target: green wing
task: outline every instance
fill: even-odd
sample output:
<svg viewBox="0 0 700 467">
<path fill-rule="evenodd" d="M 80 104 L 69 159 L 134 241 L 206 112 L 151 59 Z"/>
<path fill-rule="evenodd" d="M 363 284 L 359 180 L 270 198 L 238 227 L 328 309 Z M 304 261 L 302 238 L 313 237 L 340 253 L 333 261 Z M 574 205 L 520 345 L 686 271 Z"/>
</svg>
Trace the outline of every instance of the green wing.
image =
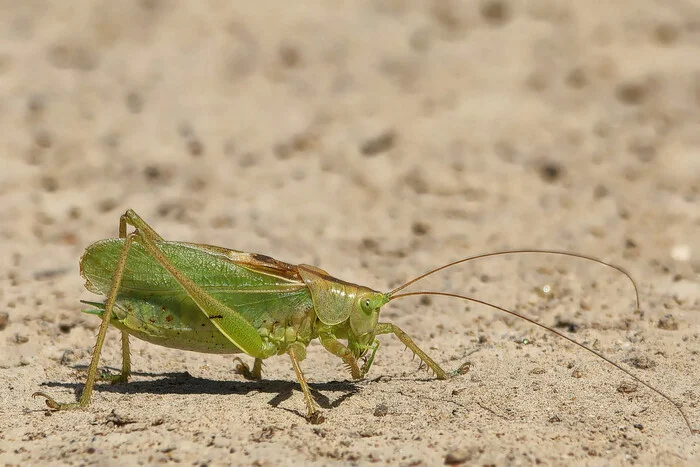
<svg viewBox="0 0 700 467">
<path fill-rule="evenodd" d="M 264 256 L 216 247 L 187 243 L 162 241 L 156 243 L 174 266 L 218 300 L 241 314 L 256 327 L 264 320 L 284 319 L 289 314 L 289 310 L 309 309 L 313 306 L 310 294 L 295 266 Z M 174 278 L 138 244 L 134 243 L 130 249 L 118 297 L 126 297 L 165 305 L 182 304 L 190 299 Z M 107 239 L 95 243 L 87 248 L 80 262 L 81 272 L 86 281 L 86 287 L 89 291 L 106 296 L 111 286 L 112 275 L 121 252 L 124 239 Z"/>
</svg>

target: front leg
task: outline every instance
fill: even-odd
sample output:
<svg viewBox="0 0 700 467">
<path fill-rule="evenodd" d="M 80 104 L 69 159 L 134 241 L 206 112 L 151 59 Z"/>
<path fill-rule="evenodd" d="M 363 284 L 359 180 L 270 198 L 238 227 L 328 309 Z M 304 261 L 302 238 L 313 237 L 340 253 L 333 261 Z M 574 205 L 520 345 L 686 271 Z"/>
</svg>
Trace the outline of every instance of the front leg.
<svg viewBox="0 0 700 467">
<path fill-rule="evenodd" d="M 377 351 L 380 345 L 379 341 L 375 339 L 370 349 L 372 350 L 371 353 L 368 357 L 364 357 L 364 363 L 360 371 L 363 376 L 367 374 L 372 365 Z"/>
<path fill-rule="evenodd" d="M 342 359 L 350 371 L 351 375 L 353 379 L 360 379 L 364 376 L 364 372 L 360 370 L 357 361 L 357 359 L 349 348 L 337 340 L 330 330 L 331 329 L 319 329 L 319 339 L 321 343 L 326 350 Z"/>
<path fill-rule="evenodd" d="M 391 323 L 378 323 L 376 330 L 376 334 L 387 334 L 392 333 L 396 335 L 400 341 L 423 361 L 436 375 L 437 379 L 443 380 L 461 373 L 459 370 L 452 373 L 448 373 L 444 370 L 423 351 L 419 348 L 409 336 L 397 326 Z"/>
</svg>

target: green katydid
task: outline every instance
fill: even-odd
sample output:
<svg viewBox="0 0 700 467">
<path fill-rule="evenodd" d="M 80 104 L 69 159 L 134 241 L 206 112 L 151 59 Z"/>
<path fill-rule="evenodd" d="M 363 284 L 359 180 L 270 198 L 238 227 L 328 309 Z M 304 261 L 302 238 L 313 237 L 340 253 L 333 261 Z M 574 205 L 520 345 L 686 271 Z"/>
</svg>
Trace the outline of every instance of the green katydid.
<svg viewBox="0 0 700 467">
<path fill-rule="evenodd" d="M 464 262 L 479 258 L 514 253 L 546 253 L 571 256 L 596 262 L 618 270 L 631 280 L 639 303 L 636 285 L 628 273 L 621 268 L 584 255 L 550 250 L 522 250 L 485 254 L 453 262 L 428 272 L 386 293 L 337 279 L 320 269 L 309 265 L 291 265 L 266 256 L 200 244 L 166 241 L 131 209 L 120 217 L 119 238 L 98 241 L 87 248 L 79 263 L 88 291 L 106 296 L 104 303 L 85 302 L 95 307 L 87 312 L 101 316 L 101 324 L 82 395 L 77 402 L 59 403 L 43 392 L 35 392 L 33 396 L 43 396 L 51 409 L 62 410 L 88 406 L 98 371 L 99 358 L 107 329 L 111 324 L 122 331 L 122 372 L 110 379 L 124 383 L 130 375 L 129 334 L 161 346 L 207 353 L 233 354 L 244 353 L 255 358 L 252 371 L 242 363 L 238 368 L 250 378 L 261 379 L 262 360 L 275 355 L 288 354 L 303 393 L 309 421 L 320 424 L 323 420 L 300 366 L 311 340 L 318 338 L 324 348 L 341 359 L 349 369 L 353 379 L 360 379 L 369 371 L 379 345 L 376 335 L 393 334 L 442 380 L 463 373 L 464 366 L 448 373 L 416 345 L 412 339 L 395 324 L 379 322 L 380 307 L 395 299 L 418 295 L 438 295 L 458 298 L 482 304 L 515 316 L 543 328 L 596 355 L 667 400 L 677 408 L 692 431 L 689 420 L 678 404 L 667 396 L 606 357 L 559 332 L 513 311 L 470 297 L 444 292 L 399 292 L 429 275 Z"/>
</svg>

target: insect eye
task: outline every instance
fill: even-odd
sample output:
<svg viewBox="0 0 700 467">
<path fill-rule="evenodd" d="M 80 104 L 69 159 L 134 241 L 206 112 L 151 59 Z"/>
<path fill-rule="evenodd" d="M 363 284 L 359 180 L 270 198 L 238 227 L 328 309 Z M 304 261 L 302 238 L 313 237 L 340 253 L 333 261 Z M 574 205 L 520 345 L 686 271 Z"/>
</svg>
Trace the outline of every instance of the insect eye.
<svg viewBox="0 0 700 467">
<path fill-rule="evenodd" d="M 361 305 L 363 311 L 367 312 L 367 313 L 371 311 L 371 302 L 369 298 L 362 300 Z"/>
</svg>

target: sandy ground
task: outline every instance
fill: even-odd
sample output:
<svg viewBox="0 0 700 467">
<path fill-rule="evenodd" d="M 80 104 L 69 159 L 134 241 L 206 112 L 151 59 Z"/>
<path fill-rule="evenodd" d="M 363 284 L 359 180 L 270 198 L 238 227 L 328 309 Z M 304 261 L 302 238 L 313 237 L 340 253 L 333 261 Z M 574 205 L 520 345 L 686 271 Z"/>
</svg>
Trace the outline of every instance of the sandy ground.
<svg viewBox="0 0 700 467">
<path fill-rule="evenodd" d="M 288 358 L 267 359 L 262 382 L 248 382 L 235 372 L 231 357 L 175 351 L 132 340 L 134 379 L 126 385 L 98 385 L 88 410 L 52 413 L 30 394 L 40 389 L 68 402 L 81 390 L 99 319 L 81 313 L 80 299 L 99 299 L 84 290 L 77 262 L 87 244 L 117 234 L 118 215 L 132 207 L 167 239 L 210 243 L 322 267 L 338 277 L 385 291 L 439 264 L 474 254 L 519 247 L 559 248 L 596 256 L 628 268 L 640 287 L 641 311 L 635 311 L 633 289 L 623 276 L 596 264 L 570 258 L 528 255 L 479 261 L 450 270 L 420 288 L 466 293 L 521 311 L 604 353 L 679 403 L 696 429 L 700 424 L 700 5 L 691 1 L 618 0 L 614 2 L 408 1 L 321 2 L 49 1 L 0 2 L 0 427 L 0 457 L 6 465 L 155 463 L 174 461 L 187 465 L 367 464 L 436 465 L 447 461 L 474 464 L 690 464 L 700 462 L 700 435 L 691 435 L 679 412 L 668 402 L 604 362 L 545 331 L 482 306 L 444 299 L 398 301 L 385 306 L 381 319 L 400 325 L 447 370 L 471 361 L 469 374 L 439 382 L 423 371 L 396 339 L 386 335 L 368 379 L 352 382 L 340 361 L 313 342 L 303 367 L 328 421 L 318 427 L 305 422 L 303 401 Z M 101 365 L 119 368 L 119 333 L 109 331 Z"/>
</svg>

